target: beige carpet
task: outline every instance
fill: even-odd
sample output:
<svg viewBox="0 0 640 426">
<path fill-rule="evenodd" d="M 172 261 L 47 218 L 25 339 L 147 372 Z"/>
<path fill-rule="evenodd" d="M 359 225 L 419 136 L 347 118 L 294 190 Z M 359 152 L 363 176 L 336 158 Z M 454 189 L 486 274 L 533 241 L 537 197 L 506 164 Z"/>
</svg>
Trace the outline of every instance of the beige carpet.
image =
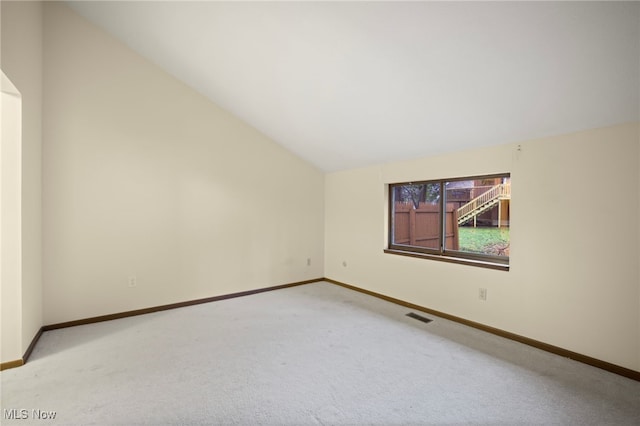
<svg viewBox="0 0 640 426">
<path fill-rule="evenodd" d="M 640 425 L 640 383 L 617 375 L 435 317 L 427 324 L 406 316 L 408 309 L 324 282 L 114 321 L 47 332 L 43 334 L 28 364 L 1 373 L 2 425 L 52 424 L 63 425 L 166 425 L 224 424 L 251 425 L 433 424 L 542 425 Z M 56 417 L 45 421 L 32 418 L 39 410 Z M 14 419 L 26 413 L 27 419 Z"/>
</svg>

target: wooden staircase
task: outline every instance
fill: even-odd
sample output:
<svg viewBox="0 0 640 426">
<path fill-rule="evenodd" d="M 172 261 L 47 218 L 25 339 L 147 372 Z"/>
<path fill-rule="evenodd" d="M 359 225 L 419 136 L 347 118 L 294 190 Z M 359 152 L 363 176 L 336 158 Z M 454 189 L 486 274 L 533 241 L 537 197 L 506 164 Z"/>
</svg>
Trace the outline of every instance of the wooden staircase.
<svg viewBox="0 0 640 426">
<path fill-rule="evenodd" d="M 492 188 L 473 199 L 466 204 L 457 209 L 458 225 L 461 225 L 473 219 L 479 215 L 489 210 L 498 204 L 502 200 L 508 200 L 511 196 L 510 183 L 506 183 L 493 186 Z"/>
</svg>

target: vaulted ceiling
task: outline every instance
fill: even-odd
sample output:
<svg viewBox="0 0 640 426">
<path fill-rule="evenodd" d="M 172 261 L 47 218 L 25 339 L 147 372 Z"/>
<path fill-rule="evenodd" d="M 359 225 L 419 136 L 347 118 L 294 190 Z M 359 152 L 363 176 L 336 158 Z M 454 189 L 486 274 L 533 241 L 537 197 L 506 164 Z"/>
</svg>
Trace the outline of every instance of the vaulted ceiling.
<svg viewBox="0 0 640 426">
<path fill-rule="evenodd" d="M 640 3 L 596 2 L 143 2 L 69 2 L 70 7 L 182 81 L 293 152 L 327 172 L 490 145 L 513 142 L 639 120 L 640 109 Z"/>
</svg>

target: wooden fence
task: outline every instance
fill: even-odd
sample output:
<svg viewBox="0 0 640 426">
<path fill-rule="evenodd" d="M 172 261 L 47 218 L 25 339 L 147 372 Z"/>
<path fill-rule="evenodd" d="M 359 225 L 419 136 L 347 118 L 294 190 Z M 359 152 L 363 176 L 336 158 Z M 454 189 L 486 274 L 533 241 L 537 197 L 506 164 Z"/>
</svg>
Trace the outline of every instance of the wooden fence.
<svg viewBox="0 0 640 426">
<path fill-rule="evenodd" d="M 413 203 L 396 202 L 394 212 L 394 244 L 408 245 L 435 249 L 439 250 L 440 226 L 440 206 L 427 203 L 419 203 L 418 209 L 414 207 Z M 446 211 L 446 230 L 445 234 L 446 238 L 446 249 L 453 250 L 459 250 L 459 243 L 457 219 L 457 209 L 455 204 L 447 204 Z"/>
</svg>

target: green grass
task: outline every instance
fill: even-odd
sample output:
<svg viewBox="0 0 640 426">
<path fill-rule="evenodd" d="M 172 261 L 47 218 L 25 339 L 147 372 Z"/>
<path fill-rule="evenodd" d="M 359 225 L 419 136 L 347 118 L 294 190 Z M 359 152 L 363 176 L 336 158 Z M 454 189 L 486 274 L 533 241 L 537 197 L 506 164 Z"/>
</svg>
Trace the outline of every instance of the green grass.
<svg viewBox="0 0 640 426">
<path fill-rule="evenodd" d="M 459 249 L 462 251 L 489 254 L 509 254 L 507 253 L 500 253 L 499 251 L 509 246 L 509 228 L 485 227 L 459 227 Z"/>
</svg>

